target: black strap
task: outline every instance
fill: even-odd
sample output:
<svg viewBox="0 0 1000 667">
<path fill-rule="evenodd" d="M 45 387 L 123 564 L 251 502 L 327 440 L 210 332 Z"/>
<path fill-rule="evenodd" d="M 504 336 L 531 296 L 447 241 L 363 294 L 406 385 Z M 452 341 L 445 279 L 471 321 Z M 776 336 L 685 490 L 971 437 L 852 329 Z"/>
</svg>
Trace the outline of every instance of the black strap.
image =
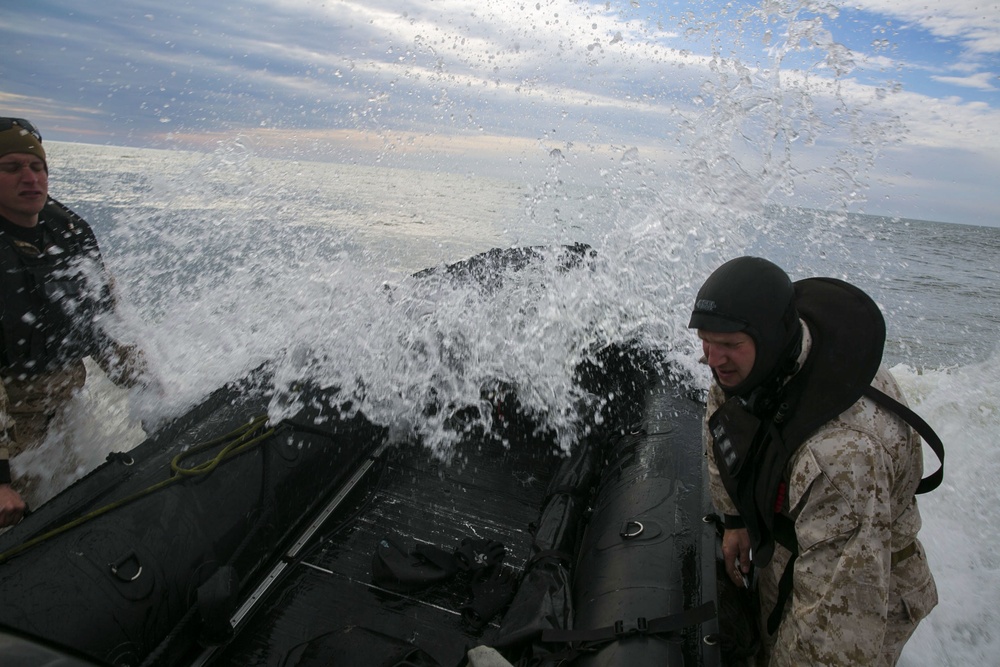
<svg viewBox="0 0 1000 667">
<path fill-rule="evenodd" d="M 915 494 L 922 494 L 935 489 L 940 485 L 943 479 L 944 449 L 943 443 L 937 434 L 921 417 L 908 407 L 885 393 L 869 385 L 864 391 L 864 395 L 879 404 L 896 413 L 913 428 L 923 438 L 938 457 L 940 465 L 936 471 L 921 480 L 916 490 Z"/>
<path fill-rule="evenodd" d="M 643 617 L 637 618 L 635 625 L 626 625 L 624 621 L 619 620 L 612 626 L 596 629 L 567 629 L 551 628 L 542 631 L 542 642 L 561 643 L 585 642 L 589 644 L 602 644 L 633 635 L 662 635 L 672 633 L 687 627 L 704 623 L 716 617 L 715 601 L 709 601 L 701 605 L 676 614 L 649 620 Z"/>
<path fill-rule="evenodd" d="M 774 537 L 776 541 L 790 551 L 791 555 L 779 581 L 775 605 L 768 617 L 767 624 L 768 635 L 774 635 L 780 623 L 786 603 L 791 596 L 795 561 L 798 555 L 798 543 L 795 531 L 794 521 L 788 516 L 781 514 L 776 514 L 774 518 Z"/>
<path fill-rule="evenodd" d="M 0 442 L 0 485 L 11 484 L 12 480 L 9 459 L 10 457 L 8 447 L 2 442 Z"/>
<path fill-rule="evenodd" d="M 778 583 L 778 590 L 775 605 L 768 617 L 767 624 L 767 630 L 769 635 L 774 635 L 780 624 L 785 606 L 791 595 L 793 585 L 794 573 L 794 564 L 797 558 L 798 554 L 793 552 L 786 566 Z"/>
<path fill-rule="evenodd" d="M 565 551 L 554 549 L 540 551 L 536 554 L 528 561 L 524 567 L 525 571 L 529 570 L 539 563 L 552 564 L 567 566 L 572 564 L 574 556 L 570 553 Z"/>
<path fill-rule="evenodd" d="M 798 544 L 794 521 L 789 516 L 782 514 L 775 514 L 774 519 L 773 534 L 775 541 L 784 547 L 794 555 L 798 555 Z"/>
</svg>

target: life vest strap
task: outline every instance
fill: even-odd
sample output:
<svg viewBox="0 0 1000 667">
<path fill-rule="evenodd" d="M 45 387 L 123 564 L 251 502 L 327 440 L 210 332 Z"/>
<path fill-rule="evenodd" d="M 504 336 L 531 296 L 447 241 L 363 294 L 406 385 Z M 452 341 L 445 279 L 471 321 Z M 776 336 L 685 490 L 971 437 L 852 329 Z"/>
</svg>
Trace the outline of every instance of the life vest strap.
<svg viewBox="0 0 1000 667">
<path fill-rule="evenodd" d="M 925 420 L 907 406 L 890 396 L 872 386 L 868 386 L 864 391 L 864 395 L 879 404 L 898 415 L 919 434 L 937 456 L 940 465 L 937 470 L 921 480 L 916 490 L 915 494 L 922 494 L 937 488 L 943 480 L 944 446 L 940 438 Z"/>
</svg>

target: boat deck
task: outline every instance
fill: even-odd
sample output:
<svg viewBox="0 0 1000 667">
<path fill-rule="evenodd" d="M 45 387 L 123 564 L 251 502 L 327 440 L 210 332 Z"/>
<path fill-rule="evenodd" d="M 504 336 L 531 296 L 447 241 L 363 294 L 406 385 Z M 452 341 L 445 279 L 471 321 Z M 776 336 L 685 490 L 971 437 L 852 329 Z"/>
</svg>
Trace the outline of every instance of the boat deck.
<svg viewBox="0 0 1000 667">
<path fill-rule="evenodd" d="M 400 660 L 416 645 L 442 665 L 459 665 L 469 647 L 489 643 L 498 628 L 497 619 L 479 632 L 465 624 L 458 609 L 469 600 L 468 580 L 462 572 L 452 580 L 410 593 L 397 593 L 373 584 L 371 564 L 379 539 L 392 535 L 407 549 L 424 542 L 452 552 L 464 538 L 486 538 L 503 543 L 507 550 L 505 565 L 521 569 L 532 543 L 531 527 L 545 498 L 548 481 L 560 458 L 552 452 L 505 446 L 493 440 L 462 444 L 458 450 L 463 463 L 448 465 L 436 462 L 422 446 L 406 445 L 388 452 L 384 460 L 374 466 L 337 515 L 351 517 L 326 530 L 284 573 L 280 590 L 263 600 L 228 646 L 212 655 L 207 664 L 241 666 L 329 664 L 329 656 L 337 656 L 337 665 L 381 665 Z"/>
</svg>

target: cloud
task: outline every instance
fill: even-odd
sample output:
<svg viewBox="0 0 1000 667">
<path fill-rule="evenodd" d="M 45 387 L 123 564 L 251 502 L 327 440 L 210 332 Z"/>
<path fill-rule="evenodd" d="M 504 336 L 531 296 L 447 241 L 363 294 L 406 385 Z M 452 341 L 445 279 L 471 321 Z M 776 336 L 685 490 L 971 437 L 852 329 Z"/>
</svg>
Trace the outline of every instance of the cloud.
<svg viewBox="0 0 1000 667">
<path fill-rule="evenodd" d="M 211 12 L 183 3 L 137 0 L 99 4 L 54 0 L 11 15 L 0 29 L 10 57 L 0 61 L 1 103 L 37 119 L 50 137 L 137 145 L 210 147 L 226 137 L 250 137 L 261 151 L 295 150 L 321 159 L 349 160 L 439 155 L 432 165 L 459 168 L 462 151 L 481 165 L 488 155 L 507 165 L 560 149 L 570 162 L 588 156 L 603 163 L 630 147 L 674 172 L 703 157 L 706 164 L 734 165 L 751 179 L 793 166 L 810 179 L 853 154 L 863 164 L 890 144 L 894 160 L 921 160 L 920 151 L 950 145 L 958 153 L 994 150 L 998 119 L 992 108 L 932 94 L 946 86 L 974 95 L 992 92 L 996 79 L 983 72 L 996 22 L 975 19 L 972 2 L 932 5 L 883 0 L 860 0 L 859 8 L 882 15 L 872 23 L 868 14 L 849 9 L 859 51 L 845 52 L 834 14 L 823 13 L 817 22 L 806 7 L 792 19 L 751 5 L 735 7 L 711 1 L 696 6 L 614 2 L 487 0 L 344 0 L 323 4 L 308 0 L 254 0 Z M 912 64 L 900 60 L 913 54 L 867 44 L 867 31 L 878 36 L 878 22 L 903 41 L 899 22 L 961 46 L 959 60 L 936 50 Z M 934 74 L 938 89 L 913 92 L 911 75 Z"/>
<path fill-rule="evenodd" d="M 996 83 L 1000 80 L 1000 76 L 989 72 L 982 72 L 964 77 L 944 76 L 931 76 L 934 80 L 952 85 L 977 89 L 987 91 L 993 91 L 997 90 Z"/>
<path fill-rule="evenodd" d="M 938 38 L 958 41 L 968 53 L 979 56 L 1000 53 L 1000 4 L 986 0 L 855 0 L 851 6 L 900 20 L 909 26 L 925 30 Z"/>
</svg>

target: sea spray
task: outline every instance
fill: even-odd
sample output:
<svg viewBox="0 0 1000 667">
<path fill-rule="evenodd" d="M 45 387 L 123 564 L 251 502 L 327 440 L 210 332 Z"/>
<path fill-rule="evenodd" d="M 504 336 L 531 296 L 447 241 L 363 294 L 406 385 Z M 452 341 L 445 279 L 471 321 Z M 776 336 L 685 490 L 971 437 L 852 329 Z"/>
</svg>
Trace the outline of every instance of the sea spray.
<svg viewBox="0 0 1000 667">
<path fill-rule="evenodd" d="M 757 245 L 764 255 L 786 248 L 796 271 L 842 243 L 816 225 L 791 239 L 768 204 L 821 191 L 840 216 L 864 201 L 865 173 L 892 133 L 892 117 L 859 113 L 877 103 L 851 89 L 852 56 L 829 33 L 836 6 L 805 1 L 772 3 L 683 20 L 689 38 L 712 42 L 712 56 L 684 59 L 666 57 L 660 26 L 636 17 L 629 32 L 609 42 L 559 42 L 562 57 L 583 56 L 588 68 L 616 67 L 618 50 L 651 60 L 625 59 L 629 67 L 662 66 L 677 74 L 676 88 L 652 93 L 675 100 L 662 122 L 663 146 L 617 146 L 612 127 L 591 119 L 560 118 L 593 126 L 592 141 L 560 142 L 558 126 L 538 138 L 549 159 L 541 181 L 521 183 L 436 172 L 325 164 L 301 158 L 317 156 L 294 147 L 284 160 L 258 156 L 252 136 L 224 137 L 210 154 L 179 153 L 147 170 L 129 168 L 141 162 L 142 150 L 108 156 L 102 174 L 94 163 L 76 174 L 95 192 L 114 193 L 95 223 L 129 308 L 127 333 L 146 347 L 164 393 L 158 405 L 145 401 L 147 422 L 175 414 L 219 385 L 271 363 L 284 396 L 295 381 L 337 386 L 348 404 L 398 432 L 416 437 L 441 457 L 461 439 L 447 413 L 476 409 L 483 430 L 491 427 L 481 393 L 491 382 L 510 383 L 523 397 L 523 408 L 557 433 L 560 448 L 571 448 L 577 429 L 575 367 L 608 345 L 636 342 L 661 353 L 694 385 L 704 384 L 694 338 L 685 325 L 695 286 L 718 264 Z M 597 253 L 587 266 L 559 273 L 558 262 L 543 262 L 510 278 L 501 289 L 486 295 L 475 285 L 446 285 L 410 277 L 409 273 L 500 246 L 561 245 L 584 241 Z M 568 13 L 559 22 L 586 35 L 596 22 Z M 387 164 L 410 153 L 387 145 L 380 162 Z M 374 108 L 364 122 L 380 122 Z M 446 408 L 428 411 L 428 401 Z M 372 97 L 386 102 L 392 92 Z"/>
<path fill-rule="evenodd" d="M 986 361 L 968 366 L 919 370 L 905 364 L 892 368 L 913 408 L 933 426 L 946 445 L 945 477 L 941 487 L 918 500 L 925 525 L 920 535 L 937 581 L 940 598 L 939 607 L 920 626 L 906 649 L 900 665 L 987 664 L 994 662 L 1000 640 L 996 630 L 1000 622 L 1000 561 L 993 543 L 1000 530 L 1000 507 L 997 502 L 996 481 L 1000 473 L 1000 448 L 996 448 L 996 435 L 1000 430 L 1000 384 L 994 372 L 1000 356 L 999 349 Z M 925 476 L 937 465 L 936 459 L 925 450 Z"/>
</svg>

